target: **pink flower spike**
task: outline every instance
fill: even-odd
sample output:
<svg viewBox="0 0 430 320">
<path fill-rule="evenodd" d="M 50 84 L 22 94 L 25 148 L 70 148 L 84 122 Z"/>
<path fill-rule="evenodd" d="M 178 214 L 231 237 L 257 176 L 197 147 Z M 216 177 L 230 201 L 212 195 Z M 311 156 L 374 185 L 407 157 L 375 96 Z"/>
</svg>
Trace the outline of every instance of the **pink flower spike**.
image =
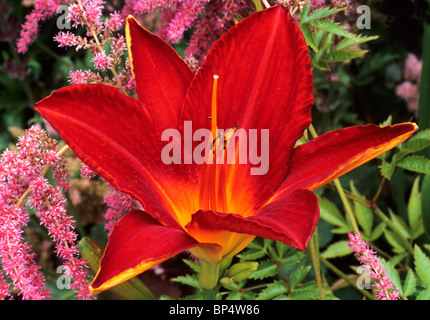
<svg viewBox="0 0 430 320">
<path fill-rule="evenodd" d="M 349 233 L 348 234 L 350 240 L 347 244 L 349 249 L 353 250 L 361 263 L 369 272 L 369 274 L 375 282 L 372 286 L 375 288 L 376 294 L 378 300 L 397 300 L 399 295 L 399 291 L 393 285 L 390 278 L 386 274 L 384 268 L 379 260 L 378 256 L 376 256 L 377 252 L 372 249 L 367 242 L 361 239 L 361 235 L 358 233 L 355 234 Z"/>
</svg>

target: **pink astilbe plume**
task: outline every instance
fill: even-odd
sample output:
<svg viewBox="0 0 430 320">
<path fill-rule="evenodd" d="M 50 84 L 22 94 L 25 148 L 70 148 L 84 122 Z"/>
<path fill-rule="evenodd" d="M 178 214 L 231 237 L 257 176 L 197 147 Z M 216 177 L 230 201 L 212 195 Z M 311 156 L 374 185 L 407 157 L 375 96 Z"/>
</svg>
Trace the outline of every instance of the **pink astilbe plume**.
<svg viewBox="0 0 430 320">
<path fill-rule="evenodd" d="M 404 81 L 396 87 L 396 94 L 405 100 L 407 104 L 409 111 L 413 113 L 416 117 L 418 116 L 419 96 L 419 91 L 421 74 L 422 66 L 422 61 L 418 59 L 415 55 L 410 53 L 407 57 L 404 67 Z"/>
<path fill-rule="evenodd" d="M 20 35 L 18 39 L 17 45 L 17 49 L 19 53 L 23 53 L 27 52 L 28 48 L 32 43 L 34 39 L 39 33 L 39 23 L 48 19 L 49 19 L 55 15 L 59 6 L 70 2 L 67 0 L 34 0 L 34 8 L 31 13 L 26 16 L 24 24 L 22 25 Z"/>
<path fill-rule="evenodd" d="M 105 228 L 108 232 L 110 234 L 114 226 L 119 219 L 127 212 L 133 209 L 134 201 L 129 195 L 122 193 L 109 185 L 110 194 L 104 196 L 104 202 L 108 207 L 108 208 L 104 215 L 105 222 Z"/>
<path fill-rule="evenodd" d="M 367 242 L 361 239 L 361 235 L 359 233 L 355 234 L 349 233 L 348 234 L 350 240 L 347 245 L 349 249 L 353 250 L 358 258 L 358 260 L 368 271 L 370 276 L 374 281 L 373 286 L 376 292 L 378 300 L 397 300 L 399 295 L 399 291 L 393 285 L 390 278 L 386 274 L 385 269 L 382 265 L 377 255 L 376 256 L 377 252 L 372 249 Z"/>
<path fill-rule="evenodd" d="M 185 52 L 185 60 L 199 63 L 197 67 L 201 64 L 210 48 L 218 38 L 237 22 L 244 18 L 254 10 L 254 6 L 245 0 L 200 0 L 196 1 L 184 0 L 152 1 L 154 0 L 128 0 L 122 11 L 124 17 L 130 14 L 138 15 L 153 12 L 160 12 L 162 25 L 158 31 L 158 35 L 167 41 L 173 43 L 183 38 L 187 30 L 194 29 Z"/>
<path fill-rule="evenodd" d="M 86 28 L 86 32 L 84 36 L 75 34 L 70 31 L 60 31 L 54 38 L 60 47 L 74 47 L 76 51 L 83 50 L 90 50 L 93 56 L 92 62 L 95 70 L 76 70 L 70 72 L 69 76 L 71 84 L 100 83 L 116 86 L 124 92 L 131 92 L 135 89 L 130 65 L 127 58 L 123 58 L 126 50 L 126 45 L 124 36 L 118 32 L 124 27 L 124 18 L 117 12 L 113 12 L 107 17 L 103 19 L 102 12 L 103 6 L 105 2 L 101 0 L 77 0 L 77 3 L 72 4 L 69 9 L 69 13 L 67 18 L 71 23 L 72 27 L 77 28 L 81 27 Z"/>
<path fill-rule="evenodd" d="M 29 212 L 27 208 L 33 208 L 40 221 L 47 230 L 57 247 L 57 254 L 70 269 L 70 277 L 74 280 L 72 286 L 80 299 L 91 298 L 86 277 L 85 262 L 79 258 L 75 242 L 77 237 L 74 231 L 73 221 L 66 211 L 66 201 L 62 192 L 68 188 L 69 175 L 60 156 L 56 151 L 57 142 L 49 137 L 39 126 L 33 126 L 26 131 L 26 135 L 19 138 L 16 151 L 7 150 L 3 152 L 0 161 L 0 249 L 1 267 L 7 277 L 11 279 L 13 288 L 20 291 L 23 299 L 49 299 L 50 292 L 46 287 L 45 279 L 36 263 L 36 256 L 22 234 L 29 221 Z M 49 168 L 52 172 L 52 179 L 55 180 L 55 185 L 50 184 L 44 176 Z"/>
</svg>

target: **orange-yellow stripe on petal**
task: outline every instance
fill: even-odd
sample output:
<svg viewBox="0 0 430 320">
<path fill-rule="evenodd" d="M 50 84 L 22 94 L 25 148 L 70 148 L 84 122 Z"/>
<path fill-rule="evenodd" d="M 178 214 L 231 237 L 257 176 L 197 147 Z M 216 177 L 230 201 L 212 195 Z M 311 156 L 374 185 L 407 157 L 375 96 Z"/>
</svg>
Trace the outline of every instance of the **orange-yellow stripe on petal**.
<svg viewBox="0 0 430 320">
<path fill-rule="evenodd" d="M 382 128 L 378 126 L 371 124 L 364 126 L 355 126 L 329 132 L 313 140 L 294 149 L 288 168 L 288 173 L 286 178 L 279 189 L 269 202 L 273 200 L 279 193 L 295 189 L 303 189 L 314 190 L 343 175 L 361 165 L 371 160 L 393 148 L 411 136 L 418 128 L 415 123 L 404 123 Z"/>
</svg>

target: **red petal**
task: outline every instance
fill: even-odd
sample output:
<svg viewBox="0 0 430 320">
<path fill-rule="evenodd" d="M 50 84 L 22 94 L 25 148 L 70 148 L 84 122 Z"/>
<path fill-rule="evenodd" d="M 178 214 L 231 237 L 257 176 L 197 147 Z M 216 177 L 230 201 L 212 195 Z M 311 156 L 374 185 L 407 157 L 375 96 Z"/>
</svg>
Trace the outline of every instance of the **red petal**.
<svg viewBox="0 0 430 320">
<path fill-rule="evenodd" d="M 200 211 L 193 215 L 190 224 L 186 226 L 190 233 L 194 238 L 199 239 L 199 233 L 211 232 L 218 230 L 225 230 L 236 233 L 253 235 L 264 238 L 276 240 L 304 251 L 317 224 L 319 216 L 319 209 L 316 196 L 311 191 L 305 190 L 297 190 L 291 194 L 284 193 L 276 197 L 272 202 L 262 207 L 256 215 L 245 218 L 236 214 L 229 214 L 210 211 Z"/>
<path fill-rule="evenodd" d="M 136 92 L 139 100 L 146 104 L 160 118 L 167 128 L 178 128 L 179 118 L 180 113 L 186 93 L 194 74 L 173 48 L 158 37 L 140 26 L 138 22 L 132 17 L 127 17 L 126 32 L 129 55 L 136 84 Z"/>
<path fill-rule="evenodd" d="M 168 225 L 177 226 L 178 218 L 173 216 L 176 206 L 196 211 L 195 206 L 191 203 L 194 199 L 190 194 L 197 188 L 196 184 L 190 181 L 193 173 L 189 170 L 185 171 L 181 165 L 163 165 L 160 154 L 163 143 L 160 137 L 163 126 L 154 114 L 138 101 L 122 94 L 115 88 L 103 85 L 94 84 L 92 85 L 76 85 L 60 89 L 47 98 L 37 103 L 35 107 L 41 114 L 57 131 L 78 157 L 97 173 L 119 190 L 128 193 L 144 205 L 145 210 Z"/>
<path fill-rule="evenodd" d="M 161 225 L 149 215 L 142 211 L 131 211 L 122 217 L 115 226 L 111 234 L 103 256 L 100 263 L 100 268 L 91 285 L 91 292 L 98 293 L 108 289 L 133 277 L 166 260 L 179 253 L 201 244 L 181 230 L 175 229 Z"/>
<path fill-rule="evenodd" d="M 217 118 L 218 128 L 226 130 L 235 126 L 246 130 L 253 129 L 270 129 L 269 170 L 265 175 L 250 175 L 250 166 L 254 167 L 248 160 L 248 165 L 235 165 L 230 173 L 226 174 L 231 180 L 227 187 L 227 194 L 235 194 L 238 198 L 255 199 L 260 203 L 266 201 L 280 185 L 286 174 L 286 164 L 296 140 L 301 137 L 311 120 L 310 110 L 313 103 L 313 87 L 308 48 L 299 27 L 292 19 L 287 9 L 277 6 L 254 14 L 233 27 L 215 44 L 192 82 L 184 104 L 181 122 L 191 120 L 194 128 L 211 128 L 211 103 L 213 75 L 219 75 L 217 102 L 218 107 Z M 257 207 L 259 203 L 248 203 Z"/>
<path fill-rule="evenodd" d="M 417 130 L 417 126 L 412 123 L 406 123 L 382 128 L 375 125 L 355 126 L 339 130 L 332 131 L 294 149 L 289 165 L 288 175 L 278 192 L 295 189 L 300 189 L 304 188 L 314 190 L 328 183 L 338 177 L 365 163 L 396 146 L 408 138 Z"/>
</svg>

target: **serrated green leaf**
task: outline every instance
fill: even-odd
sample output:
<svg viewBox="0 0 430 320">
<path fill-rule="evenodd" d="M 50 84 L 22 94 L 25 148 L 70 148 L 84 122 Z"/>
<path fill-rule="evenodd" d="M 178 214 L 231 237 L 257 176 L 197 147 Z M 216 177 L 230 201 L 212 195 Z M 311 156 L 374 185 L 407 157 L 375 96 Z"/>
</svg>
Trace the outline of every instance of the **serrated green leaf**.
<svg viewBox="0 0 430 320">
<path fill-rule="evenodd" d="M 300 21 L 302 23 L 307 23 L 312 21 L 321 19 L 326 18 L 336 13 L 346 10 L 348 8 L 334 8 L 330 9 L 326 7 L 322 7 L 324 8 L 315 9 L 311 14 L 307 13 Z"/>
<path fill-rule="evenodd" d="M 300 22 L 303 23 L 306 18 L 309 14 L 310 10 L 310 0 L 306 2 L 306 3 L 303 7 L 300 14 Z"/>
<path fill-rule="evenodd" d="M 371 36 L 367 37 L 367 36 L 356 35 L 356 37 L 355 39 L 345 38 L 340 41 L 336 46 L 335 48 L 338 50 L 347 49 L 355 46 L 359 44 L 362 44 L 369 41 L 375 40 L 379 38 L 379 36 Z"/>
<path fill-rule="evenodd" d="M 282 259 L 281 258 L 281 263 L 285 265 L 291 265 L 300 262 L 301 259 L 303 258 L 304 254 L 303 252 L 296 250 L 292 250 L 287 256 Z"/>
<path fill-rule="evenodd" d="M 409 156 L 397 162 L 397 166 L 410 171 L 421 173 L 430 174 L 430 160 L 422 156 L 418 156 L 414 155 L 413 156 Z"/>
<path fill-rule="evenodd" d="M 426 255 L 420 248 L 418 245 L 415 245 L 414 250 L 414 259 L 415 269 L 419 278 L 426 284 L 430 286 L 430 259 Z"/>
<path fill-rule="evenodd" d="M 278 256 L 282 259 L 285 253 L 288 252 L 289 248 L 287 245 L 279 241 L 276 241 L 276 245 L 278 254 Z"/>
<path fill-rule="evenodd" d="M 387 179 L 388 180 L 390 180 L 394 172 L 395 166 L 395 164 L 384 161 L 383 161 L 381 165 L 379 167 L 381 175 Z"/>
<path fill-rule="evenodd" d="M 359 224 L 362 228 L 365 236 L 370 236 L 372 230 L 373 224 L 373 213 L 371 209 L 367 206 L 357 201 L 353 201 L 355 214 L 358 222 Z M 352 194 L 357 197 L 361 199 L 366 200 L 358 191 L 355 186 L 353 182 L 351 181 L 350 185 Z"/>
<path fill-rule="evenodd" d="M 173 279 L 174 282 L 182 283 L 183 284 L 194 287 L 195 288 L 200 288 L 200 286 L 198 278 L 194 276 L 188 275 L 184 275 L 186 276 L 179 276 Z"/>
<path fill-rule="evenodd" d="M 377 239 L 382 235 L 385 230 L 386 224 L 382 222 L 379 224 L 373 229 L 371 234 L 369 240 L 373 241 Z"/>
<path fill-rule="evenodd" d="M 237 291 L 235 292 L 233 292 L 229 294 L 226 298 L 226 300 L 241 300 L 241 294 Z"/>
<path fill-rule="evenodd" d="M 367 50 L 351 50 L 347 49 L 349 50 L 335 50 L 331 51 L 324 57 L 324 61 L 329 62 L 344 62 L 361 57 L 362 57 L 369 51 Z"/>
<path fill-rule="evenodd" d="M 268 277 L 272 277 L 277 274 L 278 270 L 276 264 L 271 260 L 265 260 L 267 261 L 262 261 L 259 265 L 257 270 L 253 272 L 249 278 L 252 279 L 260 280 Z"/>
<path fill-rule="evenodd" d="M 319 198 L 320 215 L 322 219 L 326 220 L 328 222 L 336 226 L 343 227 L 349 230 L 350 228 L 347 222 L 338 209 L 335 204 L 334 204 L 329 200 L 325 198 Z"/>
<path fill-rule="evenodd" d="M 263 289 L 259 294 L 256 299 L 257 300 L 268 300 L 280 295 L 285 294 L 287 291 L 287 287 L 285 283 L 280 281 L 278 281 L 274 283 L 267 286 L 267 288 Z"/>
<path fill-rule="evenodd" d="M 399 275 L 396 270 L 391 263 L 387 261 L 382 258 L 380 258 L 381 263 L 382 263 L 385 268 L 385 271 L 388 277 L 390 278 L 393 285 L 400 293 L 401 294 L 403 294 L 403 289 L 401 281 Z"/>
<path fill-rule="evenodd" d="M 414 137 L 405 142 L 402 143 L 400 147 L 401 151 L 411 153 L 420 151 L 430 146 L 430 138 L 416 138 Z"/>
<path fill-rule="evenodd" d="M 329 20 L 314 20 L 309 23 L 315 28 L 317 28 L 328 32 L 332 34 L 334 34 L 357 41 L 359 41 L 359 38 L 353 34 L 347 31 L 345 27 L 336 22 Z"/>
<path fill-rule="evenodd" d="M 414 293 L 416 289 L 416 278 L 414 272 L 411 270 L 409 270 L 404 284 L 403 291 L 404 296 L 408 297 Z"/>
<path fill-rule="evenodd" d="M 197 263 L 193 260 L 187 259 L 182 260 L 195 272 L 198 273 L 200 270 L 201 269 L 200 264 Z"/>
<path fill-rule="evenodd" d="M 291 275 L 290 280 L 290 289 L 292 289 L 296 287 L 306 276 L 309 272 L 311 268 L 311 266 L 301 266 Z"/>
<path fill-rule="evenodd" d="M 293 290 L 291 290 L 291 298 L 294 300 L 315 300 L 320 299 L 319 288 L 318 290 L 318 285 L 315 281 L 311 281 L 306 283 L 299 287 L 297 287 Z M 329 300 L 336 299 L 333 295 L 330 290 L 325 287 L 323 287 L 323 292 L 325 299 Z"/>
<path fill-rule="evenodd" d="M 308 24 L 300 24 L 300 28 L 304 36 L 306 42 L 308 46 L 309 46 L 316 52 L 320 51 L 316 42 L 315 36 L 313 32 L 310 28 Z"/>
<path fill-rule="evenodd" d="M 420 130 L 416 133 L 409 139 L 430 139 L 430 129 L 423 129 L 425 130 Z"/>
<path fill-rule="evenodd" d="M 241 253 L 237 255 L 241 260 L 256 260 L 261 258 L 265 256 L 266 254 L 263 250 L 259 248 L 260 249 L 251 249 Z"/>
<path fill-rule="evenodd" d="M 354 252 L 350 250 L 347 246 L 347 241 L 339 241 L 337 242 L 332 244 L 322 253 L 321 254 L 325 259 L 340 257 L 345 256 Z"/>
<path fill-rule="evenodd" d="M 421 291 L 419 295 L 417 296 L 416 300 L 430 300 L 430 288 L 426 288 L 428 289 Z"/>
<path fill-rule="evenodd" d="M 387 230 L 385 230 L 384 233 L 385 237 L 389 243 L 393 248 L 393 251 L 396 253 L 402 253 L 406 251 L 406 250 L 403 245 L 401 240 L 393 233 Z"/>
<path fill-rule="evenodd" d="M 390 214 L 391 220 L 396 227 L 396 229 L 403 237 L 407 239 L 411 237 L 411 234 L 409 229 L 406 223 L 402 218 L 395 214 L 393 213 L 391 209 L 388 209 Z"/>
</svg>

